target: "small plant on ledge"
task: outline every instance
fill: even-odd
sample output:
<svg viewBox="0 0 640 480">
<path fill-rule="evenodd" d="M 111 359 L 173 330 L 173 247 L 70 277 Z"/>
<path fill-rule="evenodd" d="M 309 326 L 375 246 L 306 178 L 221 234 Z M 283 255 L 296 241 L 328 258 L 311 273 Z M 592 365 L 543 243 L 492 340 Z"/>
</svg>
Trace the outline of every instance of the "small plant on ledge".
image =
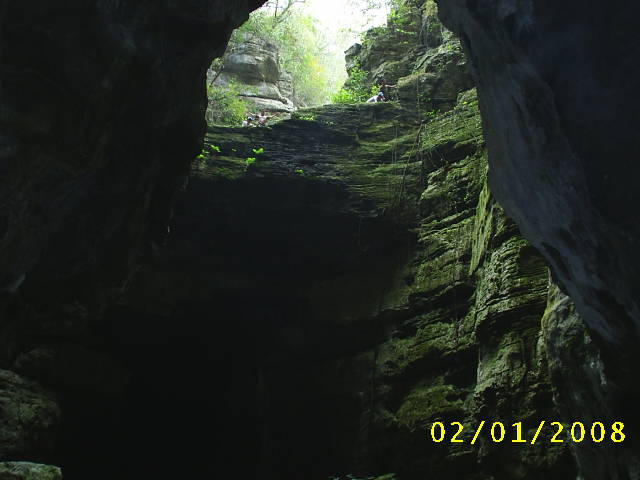
<svg viewBox="0 0 640 480">
<path fill-rule="evenodd" d="M 220 147 L 215 145 L 208 145 L 210 146 L 205 145 L 201 151 L 196 157 L 196 167 L 202 169 L 206 166 L 206 161 L 209 156 L 215 153 L 221 153 Z"/>
</svg>

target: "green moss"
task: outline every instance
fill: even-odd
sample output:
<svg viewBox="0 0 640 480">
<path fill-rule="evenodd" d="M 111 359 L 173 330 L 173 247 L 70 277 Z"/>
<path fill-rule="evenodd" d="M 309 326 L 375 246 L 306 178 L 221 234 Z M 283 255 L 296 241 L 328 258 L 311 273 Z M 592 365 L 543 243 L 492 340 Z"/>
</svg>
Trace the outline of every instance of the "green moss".
<svg viewBox="0 0 640 480">
<path fill-rule="evenodd" d="M 246 164 L 245 160 L 235 157 L 219 156 L 214 159 L 208 159 L 202 160 L 196 163 L 193 168 L 194 174 L 198 175 L 202 175 L 214 178 L 227 179 L 232 180 L 244 176 L 246 169 Z"/>
<path fill-rule="evenodd" d="M 427 429 L 435 419 L 445 417 L 452 417 L 464 418 L 463 399 L 465 393 L 452 385 L 444 383 L 442 379 L 438 379 L 435 384 L 419 386 L 413 389 L 404 399 L 396 414 L 399 421 L 411 429 Z"/>
<path fill-rule="evenodd" d="M 486 179 L 481 193 L 476 210 L 476 215 L 474 221 L 474 228 L 472 240 L 472 253 L 471 262 L 469 268 L 469 275 L 473 274 L 477 269 L 487 250 L 492 237 L 493 229 L 493 208 L 492 197 L 488 187 Z"/>
<path fill-rule="evenodd" d="M 438 9 L 437 5 L 434 0 L 427 0 L 424 5 L 423 15 L 426 16 L 433 17 L 437 17 Z"/>
</svg>

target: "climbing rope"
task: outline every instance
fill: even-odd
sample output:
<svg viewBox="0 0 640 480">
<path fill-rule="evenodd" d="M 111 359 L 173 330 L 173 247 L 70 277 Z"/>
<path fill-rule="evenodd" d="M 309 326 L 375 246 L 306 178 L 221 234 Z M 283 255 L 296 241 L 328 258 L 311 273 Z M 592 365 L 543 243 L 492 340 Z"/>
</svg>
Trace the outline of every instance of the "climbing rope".
<svg viewBox="0 0 640 480">
<path fill-rule="evenodd" d="M 406 179 L 408 168 L 412 160 L 415 156 L 415 160 L 421 160 L 420 141 L 422 132 L 425 122 L 423 121 L 420 125 L 415 137 L 413 144 L 406 161 L 404 166 L 398 194 L 397 199 L 395 198 L 392 200 L 391 209 L 393 209 L 400 206 L 405 191 Z"/>
</svg>

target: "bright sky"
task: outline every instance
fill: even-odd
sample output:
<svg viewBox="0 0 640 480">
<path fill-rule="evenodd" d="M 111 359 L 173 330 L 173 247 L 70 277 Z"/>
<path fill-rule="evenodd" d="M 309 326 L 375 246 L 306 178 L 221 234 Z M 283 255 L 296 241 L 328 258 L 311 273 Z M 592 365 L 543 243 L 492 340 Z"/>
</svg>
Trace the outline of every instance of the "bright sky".
<svg viewBox="0 0 640 480">
<path fill-rule="evenodd" d="M 366 0 L 306 0 L 306 9 L 311 15 L 318 19 L 318 22 L 331 34 L 335 35 L 335 39 L 339 38 L 338 34 L 341 30 L 346 31 L 351 30 L 351 34 L 345 34 L 344 42 L 349 44 L 339 46 L 345 49 L 358 40 L 358 32 L 362 32 L 369 28 L 381 25 L 386 22 L 387 13 L 386 9 L 382 8 L 376 11 L 370 11 L 369 15 L 365 16 L 363 10 Z"/>
</svg>

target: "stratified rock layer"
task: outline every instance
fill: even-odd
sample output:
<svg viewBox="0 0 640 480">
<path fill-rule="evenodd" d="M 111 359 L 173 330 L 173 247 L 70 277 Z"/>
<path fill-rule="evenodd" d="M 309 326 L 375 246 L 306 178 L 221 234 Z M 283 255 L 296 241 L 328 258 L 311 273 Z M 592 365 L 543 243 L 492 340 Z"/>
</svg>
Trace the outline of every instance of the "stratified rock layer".
<svg viewBox="0 0 640 480">
<path fill-rule="evenodd" d="M 486 154 L 475 93 L 461 94 L 455 109 L 422 120 L 413 109 L 395 103 L 334 106 L 303 110 L 272 128 L 210 128 L 205 149 L 213 152 L 195 163 L 187 190 L 180 196 L 167 255 L 138 274 L 125 304 L 132 318 L 148 314 L 180 324 L 199 318 L 195 332 L 232 331 L 247 349 L 223 348 L 215 361 L 231 365 L 237 373 L 220 408 L 231 418 L 241 418 L 248 407 L 255 411 L 251 433 L 261 439 L 258 447 L 240 439 L 242 448 L 258 456 L 257 478 L 324 478 L 332 474 L 378 475 L 394 471 L 403 479 L 456 476 L 471 479 L 567 479 L 576 473 L 566 446 L 549 444 L 551 431 L 544 431 L 537 446 L 512 444 L 515 422 L 522 421 L 524 438 L 531 439 L 540 421 L 556 418 L 540 324 L 547 302 L 548 273 L 541 256 L 524 240 L 493 199 L 486 184 Z M 502 421 L 508 430 L 505 443 L 494 443 L 488 432 L 470 446 L 473 430 L 482 421 Z M 443 421 L 448 430 L 446 443 L 434 443 L 429 432 L 435 421 Z M 454 420 L 464 424 L 463 443 L 450 443 Z M 213 423 L 219 413 L 204 414 Z"/>
<path fill-rule="evenodd" d="M 535 445 L 512 445 L 512 423 L 523 421 L 523 436 L 529 440 L 537 423 L 584 412 L 584 421 L 610 421 L 626 412 L 633 420 L 635 404 L 619 404 L 620 386 L 629 385 L 634 337 L 636 228 L 621 202 L 636 200 L 626 188 L 616 192 L 607 182 L 629 187 L 628 170 L 595 161 L 610 152 L 621 166 L 633 140 L 626 121 L 570 121 L 593 92 L 574 88 L 565 65 L 608 72 L 609 58 L 599 54 L 590 64 L 565 41 L 550 5 L 529 11 L 525 5 L 447 2 L 446 16 L 459 30 L 476 68 L 493 158 L 493 187 L 534 243 L 553 263 L 559 283 L 574 296 L 597 336 L 586 335 L 569 301 L 552 288 L 547 305 L 548 276 L 541 258 L 497 205 L 486 182 L 486 154 L 474 92 L 456 95 L 469 85 L 455 41 L 423 15 L 410 36 L 426 43 L 411 50 L 412 67 L 392 62 L 384 72 L 400 72 L 400 104 L 338 106 L 304 111 L 273 129 L 213 129 L 206 140 L 210 154 L 198 159 L 180 203 L 168 252 L 162 253 L 174 192 L 186 184 L 188 163 L 198 152 L 203 131 L 204 77 L 212 56 L 222 53 L 229 34 L 259 2 L 191 1 L 178 7 L 174 3 L 66 2 L 64 8 L 32 2 L 8 3 L 2 8 L 0 179 L 0 359 L 3 369 L 1 453 L 6 457 L 63 464 L 67 478 L 221 477 L 325 480 L 328 475 L 398 473 L 403 480 L 455 477 L 482 480 L 575 479 L 575 466 L 564 445 L 551 444 L 546 430 Z M 619 449 L 573 448 L 585 478 L 634 478 L 631 439 Z M 624 75 L 595 77 L 615 106 L 635 97 Z M 502 421 L 511 436 L 499 444 L 485 434 L 472 447 L 469 434 L 482 421 Z M 435 421 L 442 421 L 451 436 L 454 420 L 464 424 L 463 443 L 434 443 L 429 432 Z M 595 11 L 574 7 L 609 46 L 633 36 L 625 26 L 613 40 L 595 25 Z M 547 64 L 548 49 L 526 50 L 544 36 L 563 46 Z M 6 464 L 0 468 L 33 471 L 56 469 Z M 62 416 L 55 445 L 51 442 L 61 406 Z M 591 389 L 574 393 L 583 375 Z M 611 77 L 625 84 L 618 92 L 610 87 Z M 145 267 L 131 277 L 142 256 Z M 430 2 L 415 1 L 426 13 Z"/>
<path fill-rule="evenodd" d="M 567 390 L 562 397 L 568 412 L 591 412 L 606 424 L 622 420 L 630 431 L 637 431 L 640 422 L 637 408 L 640 392 L 637 377 L 640 305 L 637 293 L 640 282 L 640 231 L 637 219 L 640 191 L 637 187 L 638 166 L 634 159 L 640 148 L 636 125 L 639 107 L 637 66 L 640 61 L 640 37 L 635 21 L 640 13 L 638 3 L 617 1 L 604 6 L 590 2 L 481 1 L 441 0 L 439 4 L 442 21 L 460 36 L 474 69 L 490 155 L 490 183 L 497 198 L 533 245 L 546 257 L 562 290 L 570 295 L 593 336 L 603 370 L 603 382 L 595 382 L 586 374 L 580 381 L 592 391 L 586 396 Z M 611 451 L 604 447 L 598 461 L 592 458 L 589 449 L 575 449 L 586 467 L 582 474 L 585 479 L 614 478 L 637 478 L 640 461 L 639 447 L 631 437 Z M 584 373 L 580 354 L 568 371 Z M 592 404 L 584 399 L 597 399 L 597 408 Z M 570 386 L 574 379 L 566 378 L 563 383 Z"/>
<path fill-rule="evenodd" d="M 283 111 L 288 112 L 295 109 L 292 99 L 293 91 L 290 75 L 282 69 L 278 47 L 274 44 L 256 36 L 248 36 L 244 40 L 229 47 L 222 59 L 222 67 L 220 71 L 209 70 L 207 74 L 207 80 L 210 85 L 232 88 L 239 96 L 252 104 L 254 110 Z"/>
<path fill-rule="evenodd" d="M 387 92 L 391 98 L 401 100 L 406 107 L 414 106 L 418 110 L 427 111 L 452 109 L 456 102 L 458 93 L 473 87 L 473 82 L 466 66 L 467 61 L 457 37 L 443 27 L 437 17 L 437 8 L 434 0 L 405 0 L 389 19 L 387 26 L 371 29 L 364 36 L 363 44 L 356 44 L 347 50 L 345 59 L 349 70 L 356 66 L 366 72 L 371 82 L 380 82 L 383 78 L 389 85 L 398 85 Z"/>
</svg>

